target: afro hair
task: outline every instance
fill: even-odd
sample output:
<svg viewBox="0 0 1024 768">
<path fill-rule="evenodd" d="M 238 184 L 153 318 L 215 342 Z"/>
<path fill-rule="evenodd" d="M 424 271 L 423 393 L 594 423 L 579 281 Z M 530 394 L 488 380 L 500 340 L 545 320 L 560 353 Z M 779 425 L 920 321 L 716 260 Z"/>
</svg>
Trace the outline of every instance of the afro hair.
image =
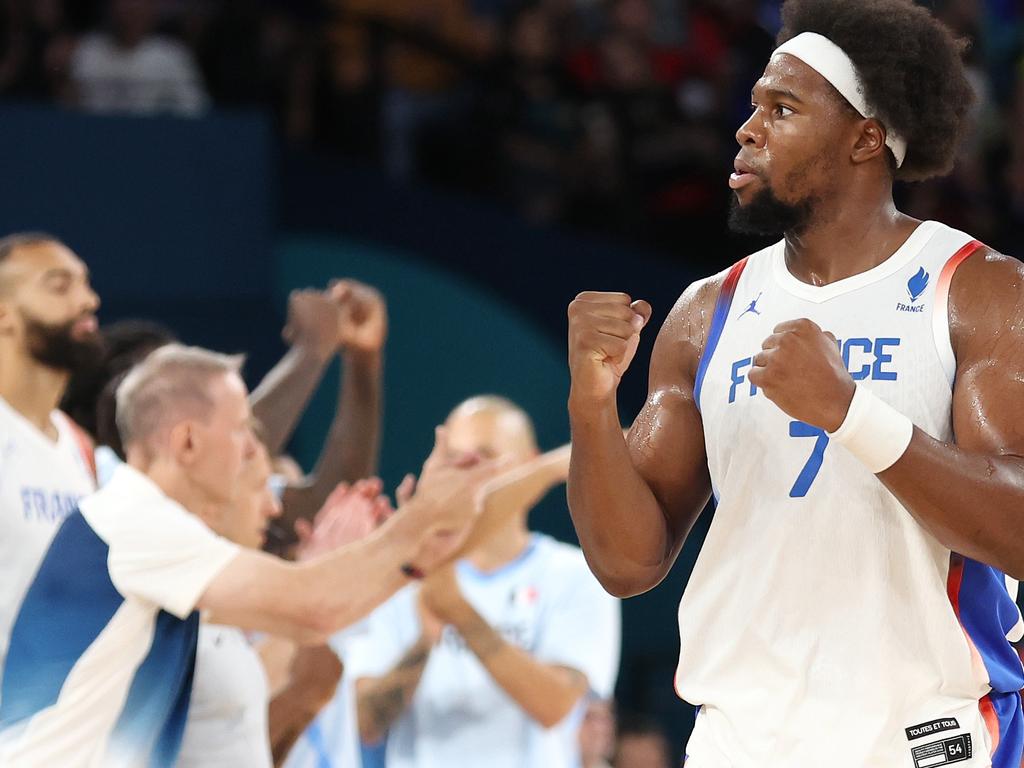
<svg viewBox="0 0 1024 768">
<path fill-rule="evenodd" d="M 962 57 L 965 45 L 926 9 L 909 0 L 787 0 L 782 9 L 783 27 L 777 39 L 780 44 L 803 32 L 814 32 L 825 36 L 845 51 L 857 68 L 868 102 L 884 125 L 907 140 L 908 151 L 902 167 L 893 170 L 897 180 L 916 181 L 946 174 L 952 169 L 974 95 L 965 74 Z"/>
</svg>

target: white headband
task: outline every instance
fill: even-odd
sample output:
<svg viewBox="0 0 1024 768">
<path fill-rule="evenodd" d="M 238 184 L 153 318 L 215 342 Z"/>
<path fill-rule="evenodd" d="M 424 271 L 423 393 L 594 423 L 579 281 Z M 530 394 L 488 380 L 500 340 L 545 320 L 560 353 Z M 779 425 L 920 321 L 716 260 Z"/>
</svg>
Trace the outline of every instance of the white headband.
<svg viewBox="0 0 1024 768">
<path fill-rule="evenodd" d="M 811 32 L 804 32 L 792 38 L 776 49 L 772 55 L 788 54 L 799 59 L 826 79 L 853 107 L 858 113 L 867 118 L 876 117 L 867 102 L 856 67 L 844 51 L 829 39 L 819 34 Z M 886 126 L 886 144 L 893 153 L 898 167 L 902 166 L 907 150 L 907 142 Z"/>
</svg>

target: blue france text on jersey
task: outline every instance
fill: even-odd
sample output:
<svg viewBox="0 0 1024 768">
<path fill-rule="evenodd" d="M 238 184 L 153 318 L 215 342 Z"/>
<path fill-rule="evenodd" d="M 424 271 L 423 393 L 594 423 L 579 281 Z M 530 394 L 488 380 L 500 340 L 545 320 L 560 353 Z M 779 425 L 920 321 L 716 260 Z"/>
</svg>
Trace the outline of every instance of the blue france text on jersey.
<svg viewBox="0 0 1024 768">
<path fill-rule="evenodd" d="M 895 337 L 879 337 L 874 339 L 863 337 L 855 337 L 836 341 L 847 369 L 855 381 L 865 380 L 894 381 L 898 380 L 898 373 L 892 366 L 894 348 L 900 345 L 902 339 Z M 747 379 L 747 372 L 753 363 L 753 355 L 736 361 L 732 363 L 728 403 L 735 403 L 738 389 Z M 757 387 L 751 383 L 747 391 L 750 397 L 756 395 L 758 391 Z"/>
<path fill-rule="evenodd" d="M 76 510 L 80 495 L 76 494 L 63 493 L 36 487 L 22 487 L 21 492 L 24 519 L 40 522 L 53 523 L 62 521 Z"/>
</svg>

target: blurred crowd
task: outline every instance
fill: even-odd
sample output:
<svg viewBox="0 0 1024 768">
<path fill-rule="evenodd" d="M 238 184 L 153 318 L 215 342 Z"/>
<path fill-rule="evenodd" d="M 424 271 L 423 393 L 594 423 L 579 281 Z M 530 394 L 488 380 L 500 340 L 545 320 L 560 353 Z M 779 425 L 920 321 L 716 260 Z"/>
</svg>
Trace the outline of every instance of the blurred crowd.
<svg viewBox="0 0 1024 768">
<path fill-rule="evenodd" d="M 7 99 L 52 101 L 97 111 L 197 115 L 211 108 L 261 107 L 270 109 L 286 141 L 375 163 L 400 180 L 420 180 L 504 201 L 535 221 L 563 223 L 676 249 L 697 229 L 723 221 L 729 195 L 723 180 L 735 150 L 733 135 L 747 113 L 749 89 L 768 58 L 778 26 L 779 0 L 261 0 L 88 0 L 2 0 L 0 91 Z M 1024 121 L 1024 6 L 1017 0 L 934 0 L 928 4 L 970 45 L 966 55 L 978 97 L 975 125 L 955 174 L 948 180 L 904 189 L 902 202 L 914 215 L 939 218 L 1009 251 L 1024 219 L 1024 140 L 1014 128 Z"/>
</svg>

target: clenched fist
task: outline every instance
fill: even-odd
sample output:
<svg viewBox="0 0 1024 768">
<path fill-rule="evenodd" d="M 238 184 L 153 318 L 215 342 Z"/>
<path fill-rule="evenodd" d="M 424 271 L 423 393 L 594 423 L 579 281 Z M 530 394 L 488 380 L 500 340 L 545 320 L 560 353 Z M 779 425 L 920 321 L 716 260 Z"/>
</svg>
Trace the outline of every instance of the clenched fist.
<svg viewBox="0 0 1024 768">
<path fill-rule="evenodd" d="M 583 292 L 568 306 L 569 324 L 568 340 L 569 350 L 569 364 L 574 396 L 590 400 L 604 400 L 614 395 L 622 376 L 630 364 L 636 352 L 641 331 L 650 319 L 652 312 L 651 306 L 644 300 L 633 301 L 629 295 L 623 293 Z"/>
<path fill-rule="evenodd" d="M 753 366 L 748 376 L 750 383 L 760 388 L 767 397 L 793 418 L 829 432 L 837 430 L 845 420 L 856 386 L 839 352 L 835 337 L 806 318 L 781 323 L 763 343 L 761 352 L 754 357 Z"/>
</svg>

